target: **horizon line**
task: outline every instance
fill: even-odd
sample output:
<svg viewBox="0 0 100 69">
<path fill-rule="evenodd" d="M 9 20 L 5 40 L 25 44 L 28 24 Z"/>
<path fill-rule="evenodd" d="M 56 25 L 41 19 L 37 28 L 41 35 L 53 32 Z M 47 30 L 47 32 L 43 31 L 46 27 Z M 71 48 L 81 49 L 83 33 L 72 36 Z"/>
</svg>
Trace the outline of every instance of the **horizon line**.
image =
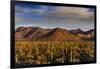
<svg viewBox="0 0 100 69">
<path fill-rule="evenodd" d="M 79 29 L 83 31 L 88 31 L 94 29 L 94 28 L 86 30 L 81 29 L 81 28 L 69 29 L 62 27 L 58 27 L 50 28 L 46 28 L 35 26 L 37 27 L 31 26 L 17 26 L 19 27 L 15 27 L 15 30 L 20 27 L 31 27 L 35 28 L 38 27 L 36 28 L 48 29 L 52 29 L 59 28 L 69 30 L 75 30 Z"/>
</svg>

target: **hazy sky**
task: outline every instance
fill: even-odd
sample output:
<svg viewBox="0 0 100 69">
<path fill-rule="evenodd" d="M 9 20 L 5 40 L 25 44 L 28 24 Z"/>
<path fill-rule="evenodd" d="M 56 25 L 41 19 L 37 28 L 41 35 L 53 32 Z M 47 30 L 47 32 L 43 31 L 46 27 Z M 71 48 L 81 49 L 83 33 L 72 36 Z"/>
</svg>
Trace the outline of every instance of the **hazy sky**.
<svg viewBox="0 0 100 69">
<path fill-rule="evenodd" d="M 31 26 L 35 27 L 48 28 L 52 28 L 59 27 L 69 29 L 75 29 L 79 28 L 85 31 L 86 30 L 93 29 L 94 27 L 94 9 L 92 8 L 72 7 L 56 6 L 44 5 L 28 4 L 16 4 L 15 9 L 15 28 L 16 28 L 20 26 Z"/>
</svg>

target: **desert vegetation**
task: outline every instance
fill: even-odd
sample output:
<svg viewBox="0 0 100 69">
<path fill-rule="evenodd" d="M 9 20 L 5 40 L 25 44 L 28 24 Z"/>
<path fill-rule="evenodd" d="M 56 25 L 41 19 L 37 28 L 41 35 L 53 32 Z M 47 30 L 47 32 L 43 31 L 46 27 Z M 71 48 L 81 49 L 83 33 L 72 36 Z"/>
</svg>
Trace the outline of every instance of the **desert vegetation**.
<svg viewBox="0 0 100 69">
<path fill-rule="evenodd" d="M 15 54 L 16 64 L 48 64 L 63 63 L 73 63 L 86 62 L 90 62 L 95 60 L 95 51 L 94 42 L 84 42 L 86 41 L 82 42 L 84 41 L 76 42 L 66 42 L 68 41 L 64 42 L 50 41 L 34 41 L 26 40 L 28 41 L 20 40 L 16 40 L 15 45 Z"/>
</svg>

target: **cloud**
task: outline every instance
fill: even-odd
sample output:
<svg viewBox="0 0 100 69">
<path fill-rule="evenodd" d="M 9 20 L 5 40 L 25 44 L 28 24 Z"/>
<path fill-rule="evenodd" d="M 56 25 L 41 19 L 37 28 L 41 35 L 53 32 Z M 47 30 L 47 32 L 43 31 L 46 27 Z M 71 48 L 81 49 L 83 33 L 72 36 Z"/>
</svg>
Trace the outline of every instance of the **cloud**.
<svg viewBox="0 0 100 69">
<path fill-rule="evenodd" d="M 77 21 L 79 22 L 80 20 L 80 22 L 85 21 L 89 22 L 87 21 L 94 21 L 94 10 L 90 11 L 92 9 L 90 8 L 75 7 L 69 7 L 65 6 L 67 7 L 61 6 L 49 6 L 37 5 L 33 5 L 29 6 L 25 5 L 24 7 L 22 6 L 16 6 L 15 10 L 16 12 L 16 19 L 15 17 L 16 23 L 19 22 L 28 22 L 29 21 L 30 22 L 35 21 L 39 22 L 38 21 L 40 22 L 42 20 L 43 21 L 50 22 L 54 22 L 52 21 L 56 22 L 60 22 L 58 21 L 62 22 L 60 21 L 68 23 L 66 22 L 70 21 L 72 21 L 70 22 L 74 21 L 78 22 Z"/>
<path fill-rule="evenodd" d="M 46 13 L 44 13 L 48 15 L 46 16 L 53 16 L 60 17 L 64 17 L 68 19 L 73 19 L 80 20 L 84 19 L 82 20 L 92 20 L 94 17 L 94 12 L 90 12 L 89 9 L 90 8 L 86 8 L 72 7 L 56 7 L 56 10 L 54 12 Z"/>
<path fill-rule="evenodd" d="M 55 9 L 52 9 L 55 7 L 50 6 L 38 5 L 25 5 L 21 4 L 23 5 L 16 5 L 15 8 L 15 12 L 18 13 L 23 13 L 27 14 L 28 13 L 33 14 L 37 13 L 40 14 L 41 13 L 42 14 L 51 10 L 51 11 Z"/>
<path fill-rule="evenodd" d="M 29 22 L 33 22 L 35 21 L 31 19 L 27 19 L 15 17 L 15 23 L 22 23 Z"/>
</svg>

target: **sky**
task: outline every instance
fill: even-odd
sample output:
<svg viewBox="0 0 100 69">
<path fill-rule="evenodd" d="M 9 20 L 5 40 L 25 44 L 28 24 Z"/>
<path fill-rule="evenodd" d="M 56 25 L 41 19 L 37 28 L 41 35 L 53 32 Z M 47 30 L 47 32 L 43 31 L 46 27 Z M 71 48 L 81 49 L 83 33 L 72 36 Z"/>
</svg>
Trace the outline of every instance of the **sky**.
<svg viewBox="0 0 100 69">
<path fill-rule="evenodd" d="M 77 29 L 79 28 L 85 31 L 92 29 L 94 29 L 94 8 L 90 8 L 76 7 L 62 6 L 58 6 L 44 5 L 28 4 L 16 4 L 15 7 L 15 28 L 17 28 L 21 26 L 30 27 L 30 26 L 33 27 L 39 27 L 49 29 L 58 27 L 67 29 L 71 30 L 69 29 Z"/>
</svg>

